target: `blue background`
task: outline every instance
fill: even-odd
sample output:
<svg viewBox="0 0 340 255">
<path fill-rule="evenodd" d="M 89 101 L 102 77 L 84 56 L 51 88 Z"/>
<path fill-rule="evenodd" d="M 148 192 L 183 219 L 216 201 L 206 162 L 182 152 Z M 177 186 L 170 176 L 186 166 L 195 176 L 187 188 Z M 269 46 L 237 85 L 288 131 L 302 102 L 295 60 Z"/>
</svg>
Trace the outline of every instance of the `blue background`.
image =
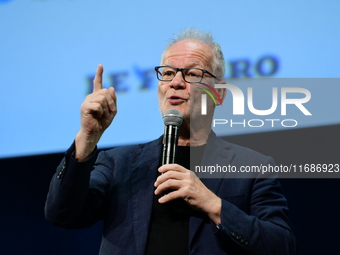
<svg viewBox="0 0 340 255">
<path fill-rule="evenodd" d="M 0 4 L 0 70 L 1 74 L 0 109 L 1 122 L 0 143 L 0 158 L 60 152 L 64 151 L 74 138 L 80 126 L 79 116 L 80 106 L 91 87 L 91 82 L 98 64 L 103 64 L 105 69 L 104 78 L 105 87 L 117 85 L 118 108 L 119 112 L 114 122 L 104 135 L 99 146 L 105 147 L 149 141 L 163 132 L 162 121 L 159 113 L 156 94 L 157 84 L 153 67 L 159 65 L 161 54 L 170 38 L 180 30 L 191 26 L 211 31 L 223 48 L 226 61 L 227 77 L 262 77 L 256 70 L 256 64 L 264 57 L 276 58 L 279 69 L 269 77 L 280 78 L 321 78 L 338 77 L 340 25 L 338 14 L 340 10 L 340 3 L 336 1 L 178 1 L 165 2 L 155 1 L 31 0 L 29 1 L 14 1 Z M 321 118 L 315 115 L 309 125 L 322 125 L 340 122 L 338 114 L 329 113 Z M 340 92 L 340 85 L 327 94 L 324 86 L 320 85 L 312 95 L 321 94 L 327 98 Z M 310 103 L 319 108 L 328 100 L 312 99 Z M 220 135 L 253 132 L 252 130 L 226 132 Z M 249 63 L 249 70 L 243 73 L 244 63 Z M 146 127 L 134 133 L 136 125 Z M 114 76 L 120 78 L 120 83 L 114 84 Z"/>
<path fill-rule="evenodd" d="M 71 144 L 79 127 L 80 105 L 90 90 L 92 78 L 99 63 L 105 66 L 104 86 L 113 86 L 113 77 L 120 77 L 118 100 L 119 114 L 99 144 L 102 148 L 148 141 L 162 134 L 163 126 L 157 103 L 157 83 L 151 71 L 159 63 L 161 54 L 169 38 L 181 29 L 191 26 L 211 31 L 223 48 L 226 60 L 227 78 L 245 78 L 241 63 L 249 63 L 248 76 L 256 78 L 262 77 L 256 70 L 256 65 L 261 58 L 268 56 L 278 60 L 278 69 L 270 78 L 338 78 L 340 24 L 339 20 L 340 2 L 335 0 L 295 1 L 150 1 L 56 0 L 0 1 L 0 117 L 0 253 L 8 255 L 27 254 L 97 254 L 100 242 L 102 222 L 86 230 L 67 230 L 53 226 L 45 221 L 43 211 L 50 180 L 67 147 Z M 314 114 L 301 129 L 274 129 L 264 133 L 259 130 L 225 130 L 220 133 L 228 140 L 273 156 L 278 164 L 339 163 L 339 104 L 337 98 L 340 92 L 340 86 L 325 86 L 324 82 L 308 87 L 305 82 L 300 86 L 311 90 L 312 98 L 306 107 Z M 340 227 L 338 203 L 340 194 L 339 179 L 296 179 L 281 181 L 290 206 L 290 216 L 298 242 L 300 254 L 338 254 L 338 231 Z M 268 89 L 256 91 L 262 95 L 258 100 L 268 99 Z M 154 78 L 145 84 L 150 75 Z"/>
</svg>

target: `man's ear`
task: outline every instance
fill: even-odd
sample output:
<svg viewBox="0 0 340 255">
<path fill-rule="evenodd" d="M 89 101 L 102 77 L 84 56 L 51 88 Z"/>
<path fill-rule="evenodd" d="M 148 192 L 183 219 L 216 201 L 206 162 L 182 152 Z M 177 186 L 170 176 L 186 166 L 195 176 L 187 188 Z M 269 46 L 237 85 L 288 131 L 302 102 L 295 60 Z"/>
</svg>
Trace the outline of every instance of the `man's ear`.
<svg viewBox="0 0 340 255">
<path fill-rule="evenodd" d="M 216 89 L 216 90 L 219 95 L 221 99 L 222 104 L 225 98 L 227 93 L 227 89 L 225 88 L 220 88 Z M 218 84 L 226 84 L 226 81 L 225 80 L 221 80 L 216 83 Z M 219 101 L 217 105 L 221 105 Z"/>
</svg>

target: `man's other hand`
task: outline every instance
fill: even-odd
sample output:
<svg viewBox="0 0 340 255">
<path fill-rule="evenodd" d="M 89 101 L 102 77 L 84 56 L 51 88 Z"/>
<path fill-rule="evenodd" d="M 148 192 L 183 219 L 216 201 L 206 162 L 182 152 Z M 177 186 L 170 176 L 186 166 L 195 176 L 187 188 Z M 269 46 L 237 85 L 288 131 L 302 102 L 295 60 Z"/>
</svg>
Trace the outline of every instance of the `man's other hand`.
<svg viewBox="0 0 340 255">
<path fill-rule="evenodd" d="M 209 217 L 216 225 L 221 223 L 220 217 L 221 209 L 221 199 L 217 196 L 203 184 L 199 178 L 191 171 L 177 164 L 168 164 L 160 167 L 158 170 L 161 174 L 157 179 L 155 183 L 156 190 L 155 191 L 155 195 L 161 195 L 165 191 L 169 189 L 173 189 L 175 190 L 161 197 L 159 200 L 160 203 L 165 203 L 175 199 L 182 199 L 188 203 L 192 208 L 205 212 Z"/>
<path fill-rule="evenodd" d="M 75 159 L 79 161 L 84 161 L 89 157 L 94 150 L 101 136 L 111 123 L 117 112 L 116 99 L 114 88 L 104 89 L 102 84 L 103 66 L 99 64 L 95 76 L 93 83 L 93 93 L 88 95 L 81 106 L 81 126 L 80 130 L 77 134 L 75 142 L 76 151 L 75 154 Z"/>
</svg>

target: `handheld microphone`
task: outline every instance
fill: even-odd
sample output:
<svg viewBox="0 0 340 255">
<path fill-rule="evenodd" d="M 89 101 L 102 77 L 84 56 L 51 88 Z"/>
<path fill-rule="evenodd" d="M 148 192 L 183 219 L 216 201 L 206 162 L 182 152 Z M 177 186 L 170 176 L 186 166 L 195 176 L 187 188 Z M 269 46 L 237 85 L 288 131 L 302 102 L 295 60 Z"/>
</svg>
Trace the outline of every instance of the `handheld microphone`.
<svg viewBox="0 0 340 255">
<path fill-rule="evenodd" d="M 175 163 L 176 156 L 177 152 L 177 148 L 179 129 L 182 123 L 183 119 L 183 117 L 181 113 L 176 109 L 168 109 L 163 116 L 164 126 L 163 146 L 162 161 L 162 165 L 167 164 L 171 164 Z"/>
</svg>

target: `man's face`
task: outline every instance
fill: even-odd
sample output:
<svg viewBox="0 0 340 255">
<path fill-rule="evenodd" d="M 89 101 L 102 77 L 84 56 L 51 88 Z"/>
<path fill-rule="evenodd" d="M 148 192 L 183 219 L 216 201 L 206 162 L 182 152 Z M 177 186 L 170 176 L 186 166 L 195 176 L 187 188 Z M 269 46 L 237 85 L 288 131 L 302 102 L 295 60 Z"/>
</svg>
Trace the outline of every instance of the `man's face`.
<svg viewBox="0 0 340 255">
<path fill-rule="evenodd" d="M 185 82 L 180 71 L 178 72 L 171 82 L 160 81 L 158 85 L 158 97 L 160 110 L 163 115 L 168 110 L 173 108 L 179 110 L 182 114 L 184 119 L 190 120 L 190 104 L 192 108 L 191 114 L 199 114 L 201 110 L 201 102 L 200 97 L 201 93 L 199 89 L 192 94 L 190 90 L 190 86 L 198 86 L 196 85 Z M 189 39 L 187 40 L 183 40 L 171 46 L 165 53 L 161 65 L 166 66 L 170 66 L 178 68 L 188 68 L 190 67 L 203 69 L 212 72 L 212 68 L 211 64 L 213 59 L 213 52 L 209 45 L 199 41 Z"/>
</svg>

